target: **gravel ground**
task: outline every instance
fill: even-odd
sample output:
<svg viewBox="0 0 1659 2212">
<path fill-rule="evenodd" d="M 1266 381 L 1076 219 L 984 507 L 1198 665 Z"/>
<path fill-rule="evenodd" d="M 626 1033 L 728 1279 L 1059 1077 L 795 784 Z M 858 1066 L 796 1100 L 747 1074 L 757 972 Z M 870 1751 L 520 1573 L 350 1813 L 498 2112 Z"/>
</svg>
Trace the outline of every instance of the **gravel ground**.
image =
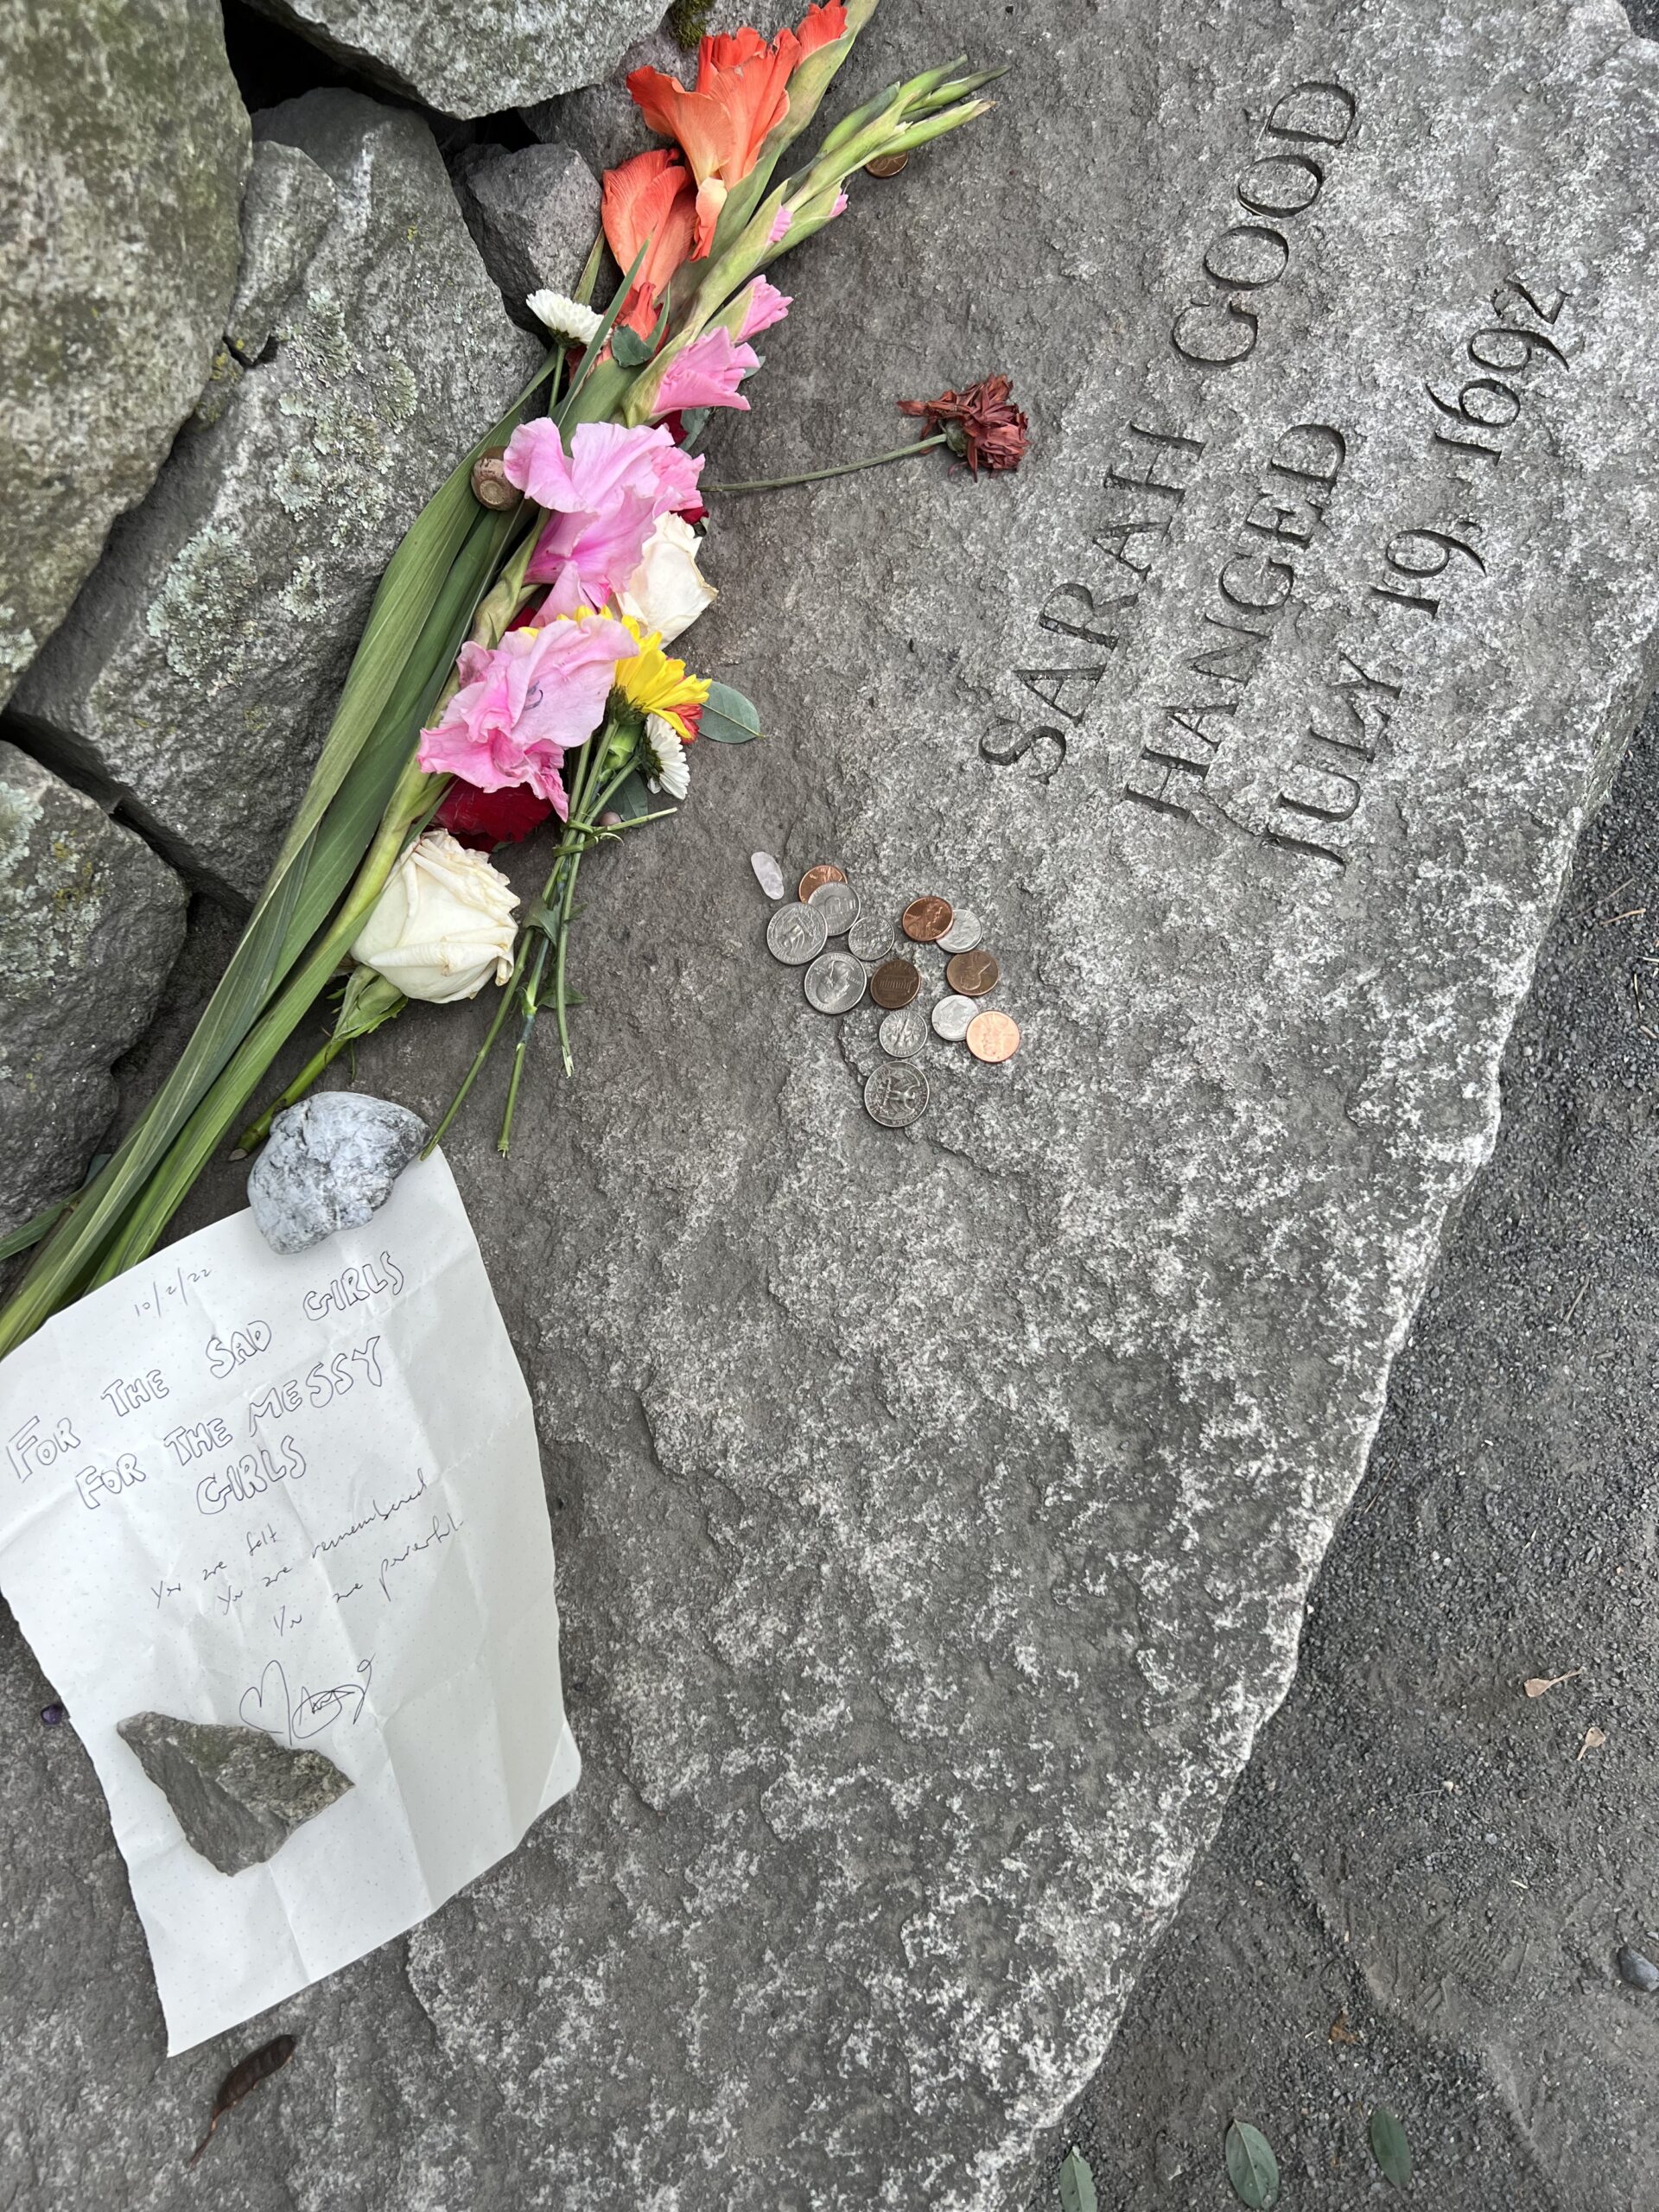
<svg viewBox="0 0 1659 2212">
<path fill-rule="evenodd" d="M 1401 1361 L 1366 1478 L 1315 1587 L 1294 1690 L 1259 1744 L 1212 1849 L 1145 1975 L 1111 2053 L 1033 2191 L 1032 2212 L 1056 2206 L 1058 2155 L 1074 2139 L 1090 2160 L 1106 2212 L 1232 2206 L 1220 2148 L 1230 2118 L 1253 2120 L 1277 2149 L 1285 2208 L 1387 2201 L 1364 2137 L 1376 2103 L 1401 2117 L 1415 2157 L 1412 2197 L 1442 2212 L 1647 2212 L 1659 2205 L 1651 2116 L 1659 2061 L 1659 2000 L 1621 1984 L 1613 1955 L 1626 1942 L 1659 1959 L 1659 1684 L 1654 1471 L 1659 1337 L 1659 704 L 1592 830 L 1505 1065 L 1505 1117 L 1491 1166 L 1470 1198 Z M 1529 1699 L 1527 1679 L 1573 1675 Z"/>
</svg>

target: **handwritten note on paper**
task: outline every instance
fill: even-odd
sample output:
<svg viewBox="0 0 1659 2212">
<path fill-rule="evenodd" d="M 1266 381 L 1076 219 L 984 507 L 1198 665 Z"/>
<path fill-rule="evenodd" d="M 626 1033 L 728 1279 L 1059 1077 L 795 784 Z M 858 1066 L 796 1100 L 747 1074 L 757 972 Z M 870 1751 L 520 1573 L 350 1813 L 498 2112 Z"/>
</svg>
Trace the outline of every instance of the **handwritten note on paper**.
<svg viewBox="0 0 1659 2212">
<path fill-rule="evenodd" d="M 292 1257 L 271 1254 L 246 1211 L 178 1243 L 73 1306 L 0 1365 L 0 1586 L 94 1760 L 150 1948 L 173 2052 L 232 2027 L 411 1927 L 517 1846 L 537 1815 L 575 1786 L 580 1762 L 561 1704 L 553 1557 L 530 1402 L 451 1173 L 440 1155 L 406 1173 L 374 1221 Z M 116 1732 L 118 1720 L 144 1711 L 264 1729 L 284 1745 L 322 1751 L 354 1785 L 264 1863 L 228 1878 L 188 1847 L 167 1801 Z"/>
</svg>

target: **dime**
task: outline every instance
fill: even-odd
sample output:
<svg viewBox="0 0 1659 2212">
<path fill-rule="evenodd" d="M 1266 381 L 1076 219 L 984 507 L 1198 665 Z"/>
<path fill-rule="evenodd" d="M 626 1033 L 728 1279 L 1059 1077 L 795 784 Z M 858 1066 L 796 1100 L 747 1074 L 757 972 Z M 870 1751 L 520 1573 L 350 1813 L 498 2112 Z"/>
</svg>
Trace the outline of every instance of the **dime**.
<svg viewBox="0 0 1659 2212">
<path fill-rule="evenodd" d="M 921 1053 L 926 1043 L 928 1032 L 927 1020 L 919 1007 L 913 1005 L 886 1014 L 878 1028 L 878 1042 L 882 1052 L 891 1058 L 912 1059 Z"/>
<path fill-rule="evenodd" d="M 950 954 L 971 950 L 979 944 L 982 931 L 980 918 L 971 911 L 957 907 L 950 925 L 938 941 L 942 950 Z"/>
<path fill-rule="evenodd" d="M 908 1006 L 919 991 L 921 978 L 918 969 L 909 961 L 900 957 L 884 961 L 868 979 L 870 995 L 876 1005 L 887 1009 L 896 1009 Z"/>
<path fill-rule="evenodd" d="M 1020 1047 L 1020 1037 L 1017 1025 L 1005 1014 L 988 1010 L 977 1013 L 966 1032 L 966 1041 L 969 1051 L 977 1058 L 990 1065 L 1007 1061 Z"/>
<path fill-rule="evenodd" d="M 938 1036 L 950 1041 L 960 1041 L 964 1039 L 979 1010 L 972 998 L 962 995 L 950 995 L 938 1001 L 931 1011 L 931 1027 Z"/>
<path fill-rule="evenodd" d="M 773 900 L 781 900 L 785 895 L 785 884 L 779 864 L 774 856 L 764 851 L 756 851 L 750 855 L 751 865 L 758 882 L 766 896 Z"/>
<path fill-rule="evenodd" d="M 1000 965 L 994 955 L 984 950 L 969 950 L 954 954 L 946 964 L 945 980 L 952 990 L 971 998 L 983 997 L 995 988 L 1000 978 Z"/>
<path fill-rule="evenodd" d="M 871 1118 L 884 1128 L 902 1128 L 916 1121 L 924 1113 L 929 1102 L 930 1090 L 925 1073 L 909 1061 L 891 1061 L 877 1068 L 867 1080 L 864 1090 L 864 1104 Z"/>
<path fill-rule="evenodd" d="M 810 893 L 806 903 L 815 910 L 823 913 L 830 935 L 835 937 L 844 935 L 860 914 L 860 900 L 843 878 L 819 884 Z"/>
<path fill-rule="evenodd" d="M 848 931 L 848 950 L 863 962 L 873 964 L 886 959 L 893 949 L 893 932 L 890 924 L 861 913 Z"/>
<path fill-rule="evenodd" d="M 823 915 L 807 906 L 785 905 L 773 911 L 766 925 L 766 944 L 773 957 L 786 964 L 801 965 L 811 961 L 825 948 L 829 932 Z"/>
<path fill-rule="evenodd" d="M 844 871 L 833 864 L 819 863 L 810 868 L 800 880 L 798 893 L 798 901 L 804 904 L 809 901 L 813 892 L 827 882 L 846 882 Z"/>
<path fill-rule="evenodd" d="M 878 179 L 889 179 L 901 173 L 908 162 L 909 156 L 908 151 L 899 151 L 874 158 L 865 165 L 865 173 Z"/>
<path fill-rule="evenodd" d="M 811 962 L 804 979 L 806 1000 L 817 1011 L 831 1015 L 844 1014 L 858 1004 L 865 994 L 866 976 L 862 964 L 843 950 L 825 951 Z"/>
<path fill-rule="evenodd" d="M 935 895 L 928 895 L 914 899 L 904 910 L 901 921 L 905 934 L 914 941 L 931 944 L 938 941 L 949 929 L 954 918 L 952 908 L 947 901 Z"/>
</svg>

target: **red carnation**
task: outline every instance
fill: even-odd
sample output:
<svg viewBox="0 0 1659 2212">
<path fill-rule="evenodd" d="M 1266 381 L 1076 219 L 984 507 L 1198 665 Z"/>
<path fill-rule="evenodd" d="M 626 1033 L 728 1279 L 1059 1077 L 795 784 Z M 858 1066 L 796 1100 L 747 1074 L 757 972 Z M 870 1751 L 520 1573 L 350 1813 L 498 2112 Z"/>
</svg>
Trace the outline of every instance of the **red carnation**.
<svg viewBox="0 0 1659 2212">
<path fill-rule="evenodd" d="M 965 461 L 976 478 L 982 465 L 990 473 L 1015 470 L 1029 448 L 1027 417 L 1011 401 L 1011 378 L 1000 374 L 988 377 L 959 392 L 948 390 L 932 400 L 905 400 L 898 403 L 904 413 L 922 418 L 928 435 L 942 435 L 953 453 Z"/>
<path fill-rule="evenodd" d="M 553 810 L 552 804 L 523 785 L 486 792 L 458 779 L 453 782 L 436 811 L 435 822 L 464 845 L 486 852 L 503 842 L 519 842 L 547 819 Z"/>
</svg>

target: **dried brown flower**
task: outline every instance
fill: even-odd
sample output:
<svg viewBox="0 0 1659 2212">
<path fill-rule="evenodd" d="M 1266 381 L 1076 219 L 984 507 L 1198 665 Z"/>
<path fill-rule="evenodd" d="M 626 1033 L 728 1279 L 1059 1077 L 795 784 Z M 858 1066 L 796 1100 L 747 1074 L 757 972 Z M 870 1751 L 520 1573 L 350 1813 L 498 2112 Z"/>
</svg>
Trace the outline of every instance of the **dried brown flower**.
<svg viewBox="0 0 1659 2212">
<path fill-rule="evenodd" d="M 989 472 L 1011 471 L 1018 467 L 1030 444 L 1027 416 L 1011 403 L 1011 378 L 1000 373 L 987 378 L 958 392 L 948 390 L 932 400 L 905 400 L 899 403 L 902 411 L 922 419 L 928 435 L 943 435 L 951 450 L 965 461 L 976 477 L 982 466 Z"/>
</svg>

